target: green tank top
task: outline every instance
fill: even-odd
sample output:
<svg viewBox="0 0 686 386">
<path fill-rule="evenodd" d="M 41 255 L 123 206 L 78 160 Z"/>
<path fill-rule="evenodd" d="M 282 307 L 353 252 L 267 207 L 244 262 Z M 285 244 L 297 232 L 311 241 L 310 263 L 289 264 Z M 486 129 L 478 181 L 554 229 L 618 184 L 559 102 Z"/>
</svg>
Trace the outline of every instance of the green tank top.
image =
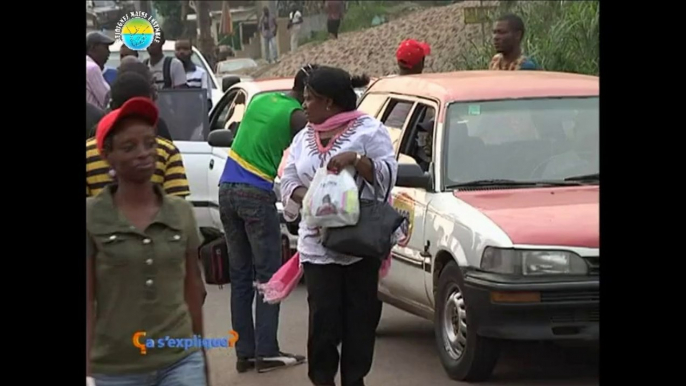
<svg viewBox="0 0 686 386">
<path fill-rule="evenodd" d="M 280 92 L 260 94 L 251 100 L 246 110 L 231 148 L 230 157 L 244 169 L 270 182 L 274 180 L 284 151 L 290 144 L 292 140 L 292 135 L 290 122 L 292 113 L 302 107 L 299 101 Z"/>
</svg>

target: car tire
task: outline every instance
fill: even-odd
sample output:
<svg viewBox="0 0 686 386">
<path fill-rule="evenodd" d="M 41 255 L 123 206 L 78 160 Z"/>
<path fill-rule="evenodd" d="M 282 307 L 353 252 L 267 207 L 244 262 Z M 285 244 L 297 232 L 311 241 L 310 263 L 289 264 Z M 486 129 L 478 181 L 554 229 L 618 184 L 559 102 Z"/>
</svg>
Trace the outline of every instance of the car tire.
<svg viewBox="0 0 686 386">
<path fill-rule="evenodd" d="M 491 375 L 499 357 L 500 341 L 477 335 L 475 326 L 470 323 L 474 318 L 469 316 L 470 308 L 464 298 L 463 283 L 461 271 L 455 261 L 450 261 L 440 274 L 436 299 L 436 309 L 434 322 L 436 343 L 442 365 L 450 378 L 458 381 L 471 382 L 481 382 L 487 380 Z"/>
</svg>

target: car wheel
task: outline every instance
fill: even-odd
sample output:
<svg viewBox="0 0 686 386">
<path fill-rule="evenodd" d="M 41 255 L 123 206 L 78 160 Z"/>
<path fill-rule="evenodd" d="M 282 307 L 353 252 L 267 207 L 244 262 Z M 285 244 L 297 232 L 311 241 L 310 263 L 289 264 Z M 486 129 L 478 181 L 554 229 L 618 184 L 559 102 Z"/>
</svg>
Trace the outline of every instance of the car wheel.
<svg viewBox="0 0 686 386">
<path fill-rule="evenodd" d="M 468 314 L 470 309 L 464 298 L 463 284 L 461 272 L 457 264 L 452 260 L 442 271 L 439 280 L 436 298 L 436 308 L 434 325 L 436 342 L 441 362 L 449 377 L 455 380 L 470 382 L 478 382 L 487 380 L 491 375 L 499 357 L 499 341 L 477 335 L 475 326 L 470 324 Z"/>
</svg>

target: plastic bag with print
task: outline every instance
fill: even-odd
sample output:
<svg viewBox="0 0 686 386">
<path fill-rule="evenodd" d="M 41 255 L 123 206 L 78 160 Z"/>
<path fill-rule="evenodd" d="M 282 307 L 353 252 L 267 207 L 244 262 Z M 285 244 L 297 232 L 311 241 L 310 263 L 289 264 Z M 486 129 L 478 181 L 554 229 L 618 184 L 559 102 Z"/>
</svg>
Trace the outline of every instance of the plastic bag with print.
<svg viewBox="0 0 686 386">
<path fill-rule="evenodd" d="M 348 168 L 342 170 L 337 174 L 329 171 L 324 167 L 317 170 L 303 201 L 303 219 L 310 228 L 334 228 L 355 225 L 359 218 L 359 192 L 352 171 Z"/>
</svg>

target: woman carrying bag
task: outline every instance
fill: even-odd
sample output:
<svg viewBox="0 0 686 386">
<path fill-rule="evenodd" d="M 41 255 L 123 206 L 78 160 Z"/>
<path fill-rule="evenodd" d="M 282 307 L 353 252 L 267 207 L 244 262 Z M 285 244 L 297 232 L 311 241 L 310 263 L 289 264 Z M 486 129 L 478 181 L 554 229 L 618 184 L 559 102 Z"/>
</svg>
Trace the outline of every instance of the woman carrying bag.
<svg viewBox="0 0 686 386">
<path fill-rule="evenodd" d="M 320 229 L 308 227 L 303 220 L 299 225 L 298 252 L 303 265 L 308 294 L 309 316 L 308 355 L 308 375 L 314 385 L 333 385 L 340 362 L 342 386 L 361 386 L 372 365 L 379 306 L 377 295 L 380 265 L 387 255 L 380 255 L 374 258 L 352 256 L 332 250 L 323 246 L 323 233 Z M 336 173 L 347 167 L 354 167 L 358 186 L 363 186 L 361 200 L 384 200 L 390 187 L 394 185 L 397 173 L 397 161 L 388 131 L 377 119 L 356 110 L 356 95 L 354 89 L 369 84 L 369 77 L 352 77 L 344 70 L 328 67 L 320 67 L 309 76 L 305 90 L 304 108 L 310 124 L 293 139 L 281 181 L 282 201 L 286 207 L 292 201 L 300 205 L 318 168 L 324 167 Z M 381 186 L 381 191 L 375 191 L 374 185 Z M 337 347 L 340 343 L 342 347 L 340 355 Z"/>
</svg>

